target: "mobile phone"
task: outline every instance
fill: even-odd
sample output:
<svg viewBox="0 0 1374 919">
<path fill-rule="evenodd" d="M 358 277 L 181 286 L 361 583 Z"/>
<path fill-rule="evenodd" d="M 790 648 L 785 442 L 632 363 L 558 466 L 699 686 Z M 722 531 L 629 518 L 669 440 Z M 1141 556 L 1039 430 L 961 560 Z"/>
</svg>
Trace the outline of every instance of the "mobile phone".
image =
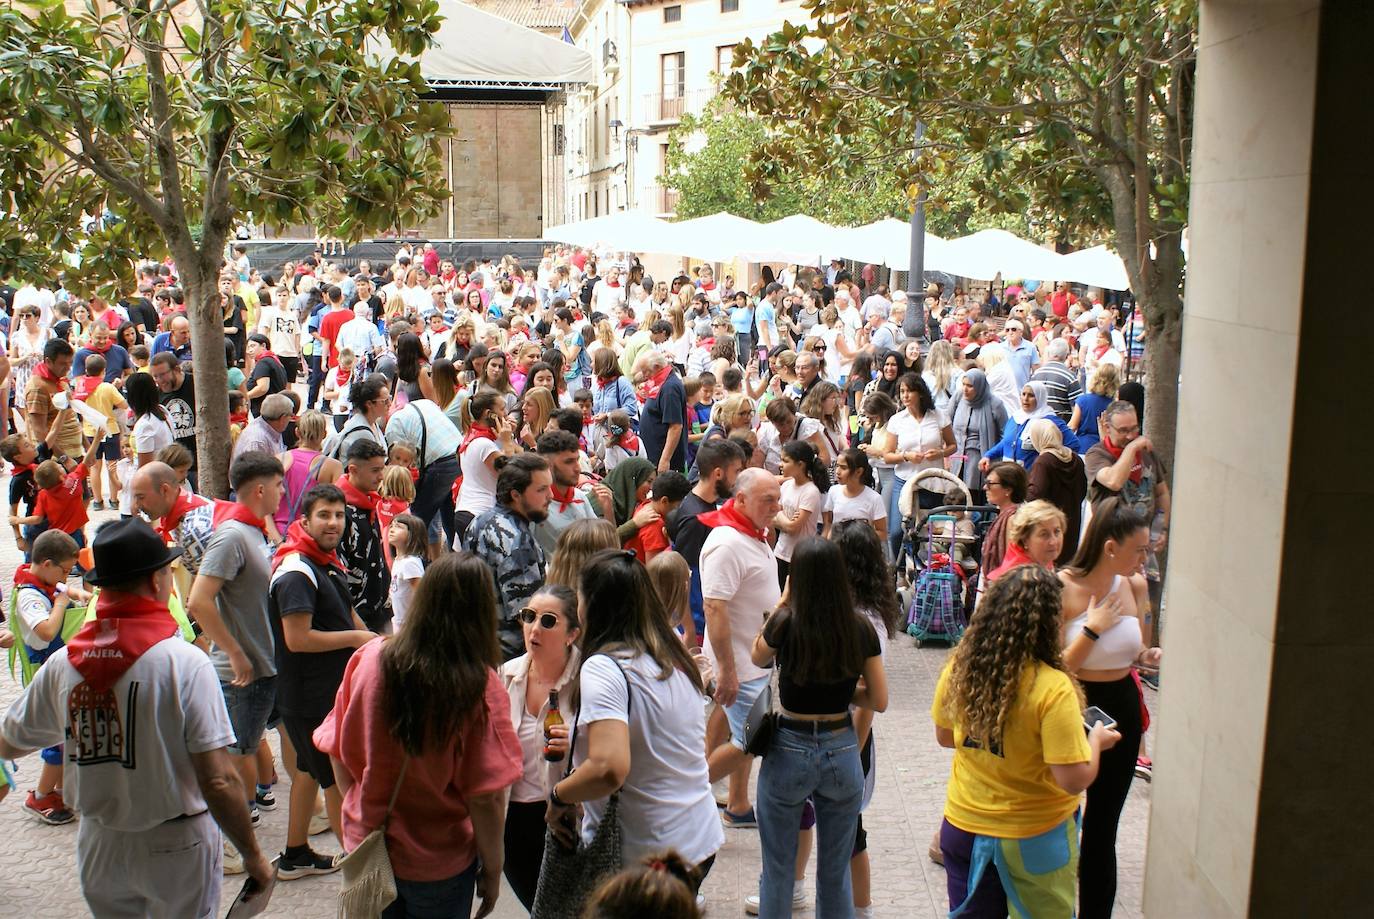
<svg viewBox="0 0 1374 919">
<path fill-rule="evenodd" d="M 1088 706 L 1083 713 L 1084 727 L 1090 730 L 1099 723 L 1110 729 L 1116 729 L 1117 723 L 1112 717 L 1096 706 Z"/>
<path fill-rule="evenodd" d="M 247 919 L 261 914 L 268 904 L 277 879 L 277 870 L 282 856 L 278 855 L 271 860 L 272 873 L 266 885 L 259 885 L 251 876 L 247 877 L 243 886 L 227 912 L 226 919 Z"/>
</svg>

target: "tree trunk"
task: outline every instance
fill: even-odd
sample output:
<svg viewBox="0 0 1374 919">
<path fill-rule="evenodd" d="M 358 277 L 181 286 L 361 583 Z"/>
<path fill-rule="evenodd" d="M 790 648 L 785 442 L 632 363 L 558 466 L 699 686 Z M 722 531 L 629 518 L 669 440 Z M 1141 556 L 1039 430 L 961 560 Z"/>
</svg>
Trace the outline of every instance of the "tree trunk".
<svg viewBox="0 0 1374 919">
<path fill-rule="evenodd" d="M 1172 479 L 1177 423 L 1178 391 L 1182 329 L 1181 299 L 1177 293 L 1166 292 L 1152 294 L 1153 303 L 1140 303 L 1147 316 L 1163 314 L 1162 321 L 1148 322 L 1144 364 L 1145 371 L 1146 417 L 1140 420 L 1144 431 L 1153 444 L 1155 454 L 1163 460 Z"/>
<path fill-rule="evenodd" d="M 190 324 L 196 397 L 198 492 L 206 497 L 225 498 L 229 491 L 228 473 L 230 453 L 227 374 L 223 313 L 218 286 L 219 261 L 202 258 L 198 254 L 187 260 L 177 259 L 177 267 L 183 281 Z"/>
</svg>

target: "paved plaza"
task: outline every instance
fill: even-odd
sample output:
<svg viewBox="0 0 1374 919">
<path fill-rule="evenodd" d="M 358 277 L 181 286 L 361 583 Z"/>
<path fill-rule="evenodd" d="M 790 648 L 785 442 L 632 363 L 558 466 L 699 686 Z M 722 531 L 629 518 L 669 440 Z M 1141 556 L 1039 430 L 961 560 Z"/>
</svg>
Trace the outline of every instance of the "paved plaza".
<svg viewBox="0 0 1374 919">
<path fill-rule="evenodd" d="M 914 648 L 912 640 L 900 636 L 890 644 L 887 662 L 891 687 L 890 709 L 876 719 L 878 787 L 864 818 L 872 861 L 874 914 L 885 919 L 937 919 L 947 912 L 944 870 L 929 861 L 926 850 L 941 813 L 951 753 L 936 744 L 929 714 L 935 683 L 948 650 L 941 647 Z M 10 903 L 24 904 L 24 914 L 35 919 L 68 919 L 86 912 L 75 874 L 76 824 L 48 828 L 21 808 L 23 795 L 31 788 L 40 763 L 36 755 L 20 761 L 20 788 L 0 804 L 0 878 Z M 760 860 L 757 830 L 726 830 L 726 842 L 704 887 L 710 915 L 720 917 L 743 915 L 743 897 L 756 891 Z M 1140 918 L 1150 785 L 1137 779 L 1123 814 L 1118 846 L 1120 884 L 1115 917 Z M 336 914 L 337 875 L 279 883 L 267 915 L 296 919 L 332 919 Z M 264 814 L 258 833 L 268 854 L 279 851 L 285 842 L 287 784 L 277 786 L 278 811 Z M 20 559 L 11 536 L 0 536 L 0 571 L 7 601 L 14 568 Z M 526 915 L 508 888 L 503 890 L 495 916 L 512 919 Z M 7 709 L 20 687 L 7 677 L 0 677 L 0 705 Z M 242 881 L 242 876 L 226 878 L 223 900 L 225 910 Z M 323 851 L 334 851 L 332 835 L 314 836 L 311 844 Z M 93 514 L 92 532 L 98 523 L 117 515 L 107 512 Z M 814 872 L 808 870 L 808 886 L 814 883 Z M 1147 699 L 1153 707 L 1155 694 L 1147 691 Z"/>
</svg>

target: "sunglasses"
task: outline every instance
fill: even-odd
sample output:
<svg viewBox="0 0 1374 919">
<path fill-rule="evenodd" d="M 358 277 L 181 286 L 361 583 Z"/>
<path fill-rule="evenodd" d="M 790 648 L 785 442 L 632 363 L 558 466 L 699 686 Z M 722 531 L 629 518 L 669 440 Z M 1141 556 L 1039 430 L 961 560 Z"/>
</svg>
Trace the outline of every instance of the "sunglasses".
<svg viewBox="0 0 1374 919">
<path fill-rule="evenodd" d="M 541 628 L 545 630 L 551 630 L 557 627 L 559 620 L 555 614 L 547 612 L 541 614 L 530 608 L 526 607 L 521 609 L 518 614 L 519 620 L 525 624 L 533 624 L 537 619 Z"/>
</svg>

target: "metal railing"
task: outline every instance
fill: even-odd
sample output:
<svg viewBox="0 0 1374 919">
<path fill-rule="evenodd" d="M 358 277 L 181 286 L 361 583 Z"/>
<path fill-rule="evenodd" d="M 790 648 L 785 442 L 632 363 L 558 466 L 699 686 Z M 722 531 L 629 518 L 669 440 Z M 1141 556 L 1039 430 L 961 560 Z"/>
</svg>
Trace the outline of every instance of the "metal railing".
<svg viewBox="0 0 1374 919">
<path fill-rule="evenodd" d="M 699 114 L 716 93 L 715 89 L 695 89 L 672 93 L 653 93 L 645 94 L 643 112 L 644 120 L 649 123 L 675 122 L 685 114 Z"/>
</svg>

